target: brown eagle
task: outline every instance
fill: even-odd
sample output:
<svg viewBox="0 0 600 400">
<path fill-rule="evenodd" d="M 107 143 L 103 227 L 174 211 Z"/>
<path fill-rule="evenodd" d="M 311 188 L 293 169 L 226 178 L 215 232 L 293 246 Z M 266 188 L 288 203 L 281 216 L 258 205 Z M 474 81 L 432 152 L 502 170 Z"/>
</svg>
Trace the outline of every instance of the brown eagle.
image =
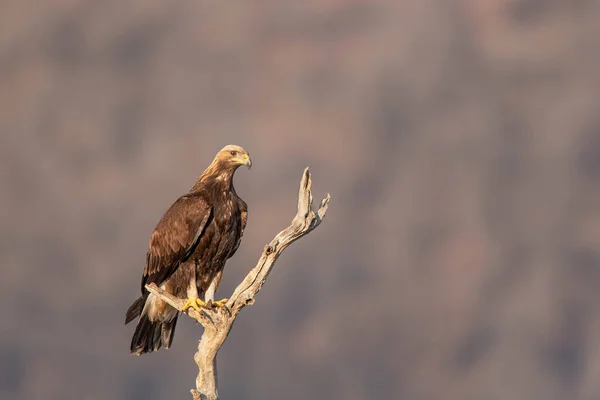
<svg viewBox="0 0 600 400">
<path fill-rule="evenodd" d="M 237 195 L 232 182 L 234 173 L 241 164 L 251 168 L 251 160 L 248 153 L 241 146 L 229 145 L 218 152 L 210 166 L 204 171 L 190 191 L 177 199 L 161 218 L 150 238 L 145 267 L 141 282 L 142 296 L 135 301 L 126 312 L 126 324 L 139 316 L 139 320 L 131 342 L 130 352 L 137 355 L 158 350 L 163 346 L 168 349 L 171 345 L 179 312 L 144 289 L 146 284 L 153 283 L 175 296 L 187 299 L 185 309 L 192 307 L 198 310 L 202 307 L 223 306 L 227 298 L 213 303 L 215 292 L 219 286 L 226 260 L 233 256 L 239 246 L 247 220 L 247 204 Z"/>
</svg>

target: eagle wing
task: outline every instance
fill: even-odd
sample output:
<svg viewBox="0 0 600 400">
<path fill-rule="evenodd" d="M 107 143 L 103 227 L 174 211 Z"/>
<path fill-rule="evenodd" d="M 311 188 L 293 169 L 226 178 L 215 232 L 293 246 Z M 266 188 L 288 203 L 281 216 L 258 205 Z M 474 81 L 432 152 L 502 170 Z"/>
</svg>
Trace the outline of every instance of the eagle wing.
<svg viewBox="0 0 600 400">
<path fill-rule="evenodd" d="M 237 197 L 237 201 L 239 209 L 241 214 L 240 227 L 240 233 L 237 241 L 229 254 L 229 259 L 233 256 L 239 247 L 241 242 L 242 237 L 246 226 L 248 213 L 247 204 L 241 198 Z"/>
<path fill-rule="evenodd" d="M 145 267 L 141 284 L 142 293 L 144 293 L 146 284 L 153 283 L 160 285 L 170 277 L 182 263 L 186 261 L 193 253 L 197 245 L 212 217 L 212 208 L 203 197 L 186 195 L 179 198 L 167 211 L 160 220 L 150 238 Z"/>
<path fill-rule="evenodd" d="M 241 237 L 242 236 L 246 226 L 247 221 L 247 217 L 248 213 L 247 204 L 241 199 L 239 199 L 240 203 L 240 207 L 242 216 Z"/>
</svg>

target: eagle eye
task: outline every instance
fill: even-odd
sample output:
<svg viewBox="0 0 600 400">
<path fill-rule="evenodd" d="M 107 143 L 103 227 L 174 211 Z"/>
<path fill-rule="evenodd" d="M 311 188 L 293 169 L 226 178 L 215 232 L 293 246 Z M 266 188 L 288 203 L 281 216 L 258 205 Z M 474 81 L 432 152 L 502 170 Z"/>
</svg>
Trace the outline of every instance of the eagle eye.
<svg viewBox="0 0 600 400">
<path fill-rule="evenodd" d="M 233 156 L 234 156 L 238 153 L 236 151 L 232 151 L 229 153 Z"/>
</svg>

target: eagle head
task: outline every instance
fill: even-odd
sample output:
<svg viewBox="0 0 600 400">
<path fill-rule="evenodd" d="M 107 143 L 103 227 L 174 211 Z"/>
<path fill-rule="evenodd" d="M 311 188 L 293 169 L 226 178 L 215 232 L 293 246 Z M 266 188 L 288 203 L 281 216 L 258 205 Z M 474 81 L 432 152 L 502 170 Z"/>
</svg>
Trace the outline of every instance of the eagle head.
<svg viewBox="0 0 600 400">
<path fill-rule="evenodd" d="M 248 153 L 245 149 L 240 146 L 234 145 L 227 145 L 217 153 L 216 159 L 220 164 L 225 165 L 236 170 L 239 166 L 243 165 L 247 166 L 249 170 L 253 162 L 252 161 Z"/>
</svg>

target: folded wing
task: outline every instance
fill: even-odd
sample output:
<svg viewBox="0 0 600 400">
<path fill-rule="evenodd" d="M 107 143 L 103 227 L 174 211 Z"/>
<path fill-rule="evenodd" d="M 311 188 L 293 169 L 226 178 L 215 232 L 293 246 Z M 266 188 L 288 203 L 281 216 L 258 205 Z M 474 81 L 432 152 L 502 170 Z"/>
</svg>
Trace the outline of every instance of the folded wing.
<svg viewBox="0 0 600 400">
<path fill-rule="evenodd" d="M 167 211 L 158 223 L 149 241 L 149 247 L 146 258 L 146 266 L 144 270 L 141 285 L 142 293 L 145 293 L 145 284 L 154 283 L 159 286 L 171 276 L 181 264 L 185 262 L 193 253 L 212 217 L 212 209 L 205 199 L 197 195 L 186 195 L 179 198 Z"/>
</svg>

